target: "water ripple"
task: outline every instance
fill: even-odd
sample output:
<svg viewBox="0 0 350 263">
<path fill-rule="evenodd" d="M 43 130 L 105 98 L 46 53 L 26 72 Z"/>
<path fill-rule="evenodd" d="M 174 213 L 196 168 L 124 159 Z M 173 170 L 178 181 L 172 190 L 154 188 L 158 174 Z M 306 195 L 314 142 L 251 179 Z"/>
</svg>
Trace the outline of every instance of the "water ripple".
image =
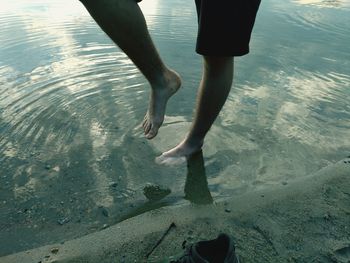
<svg viewBox="0 0 350 263">
<path fill-rule="evenodd" d="M 0 102 L 1 124 L 0 152 L 4 153 L 8 150 L 7 145 L 11 142 L 25 142 L 28 149 L 37 143 L 40 137 L 42 142 L 48 142 L 55 138 L 59 144 L 64 145 L 71 140 L 74 130 L 69 127 L 76 121 L 76 112 L 79 112 L 79 117 L 89 119 L 94 112 L 98 112 L 102 109 L 111 110 L 117 105 L 126 106 L 129 112 L 125 112 L 129 117 L 138 110 L 126 103 L 129 89 L 142 90 L 142 85 L 144 81 L 139 72 L 126 56 L 115 47 L 105 36 L 102 42 L 97 39 L 93 42 L 83 43 L 79 39 L 86 34 L 90 34 L 91 29 L 96 29 L 96 25 L 90 22 L 83 27 L 75 21 L 69 20 L 57 21 L 48 24 L 48 20 L 44 17 L 37 16 L 30 14 L 16 16 L 10 13 L 0 17 L 0 23 L 4 25 L 0 30 L 2 52 L 1 56 L 0 73 L 1 93 Z M 30 69 L 29 67 L 30 54 L 37 53 L 37 57 L 33 57 Z M 142 92 L 135 92 L 137 98 L 143 98 Z M 21 33 L 17 33 L 17 28 L 21 28 Z M 21 65 L 29 69 L 23 71 Z M 41 138 L 45 134 L 47 139 Z M 16 64 L 11 65 L 15 60 Z"/>
<path fill-rule="evenodd" d="M 324 9 L 316 8 L 322 6 L 321 2 L 326 6 L 332 2 L 342 2 L 340 1 L 318 1 L 316 5 L 310 5 L 307 1 L 299 0 L 300 1 L 294 1 L 302 5 L 301 6 L 295 5 L 290 2 L 279 3 L 273 0 L 273 7 L 272 11 L 275 16 L 280 17 L 288 23 L 304 29 L 317 38 L 323 39 L 321 35 L 316 36 L 316 34 L 325 33 L 346 39 L 350 32 L 349 24 L 350 22 L 350 18 L 348 14 L 350 9 L 350 5 L 348 3 L 344 6 L 340 5 L 338 9 Z"/>
<path fill-rule="evenodd" d="M 151 34 L 164 60 L 182 75 L 185 87 L 169 103 L 165 122 L 157 137 L 151 142 L 144 140 L 139 126 L 147 107 L 149 85 L 139 71 L 94 22 L 79 1 L 59 0 L 1 1 L 0 8 L 0 198 L 2 221 L 10 225 L 8 234 L 18 233 L 23 244 L 34 239 L 46 242 L 35 236 L 39 231 L 28 228 L 35 224 L 60 232 L 64 226 L 55 227 L 56 217 L 77 220 L 86 220 L 87 224 L 81 224 L 74 234 L 81 235 L 81 226 L 99 228 L 101 222 L 113 221 L 136 200 L 143 202 L 142 195 L 131 197 L 149 181 L 163 183 L 177 195 L 182 195 L 187 167 L 171 169 L 157 166 L 154 162 L 155 155 L 173 146 L 181 140 L 190 126 L 197 88 L 200 81 L 202 67 L 200 57 L 194 53 L 197 24 L 195 7 L 192 1 L 175 0 L 170 2 L 158 0 L 145 0 L 141 2 Z M 262 2 L 252 40 L 251 54 L 235 61 L 235 79 L 232 91 L 218 119 L 208 134 L 204 151 L 207 162 L 209 188 L 217 198 L 248 190 L 259 184 L 273 183 L 311 173 L 343 155 L 350 149 L 349 60 L 349 10 L 347 5 L 329 5 L 324 1 L 313 4 L 308 1 L 289 1 L 267 0 Z M 113 216 L 100 220 L 101 208 L 114 210 Z M 28 247 L 12 243 L 8 245 L 24 250 Z M 21 233 L 33 233 L 30 237 Z"/>
</svg>

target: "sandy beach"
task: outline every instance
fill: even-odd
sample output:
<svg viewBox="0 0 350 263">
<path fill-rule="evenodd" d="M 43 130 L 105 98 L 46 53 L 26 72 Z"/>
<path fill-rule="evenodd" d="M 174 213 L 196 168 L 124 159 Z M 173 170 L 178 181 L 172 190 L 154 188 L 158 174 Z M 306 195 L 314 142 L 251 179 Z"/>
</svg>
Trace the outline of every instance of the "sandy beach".
<svg viewBox="0 0 350 263">
<path fill-rule="evenodd" d="M 0 258 L 1 263 L 52 262 L 165 262 L 170 258 L 183 252 L 183 247 L 200 240 L 215 238 L 221 231 L 232 236 L 236 246 L 236 250 L 242 262 L 336 262 L 345 263 L 350 261 L 350 158 L 346 158 L 321 170 L 316 173 L 279 186 L 269 187 L 251 192 L 220 202 L 209 205 L 191 205 L 160 208 L 129 219 L 96 233 L 62 243 L 49 245 Z"/>
</svg>

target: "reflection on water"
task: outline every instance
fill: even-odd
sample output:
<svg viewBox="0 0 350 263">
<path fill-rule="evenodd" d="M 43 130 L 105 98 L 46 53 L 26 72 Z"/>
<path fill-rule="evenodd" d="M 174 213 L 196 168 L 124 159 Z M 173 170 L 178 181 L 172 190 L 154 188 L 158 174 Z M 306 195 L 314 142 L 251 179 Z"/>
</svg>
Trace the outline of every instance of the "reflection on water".
<svg viewBox="0 0 350 263">
<path fill-rule="evenodd" d="M 213 203 L 213 199 L 211 195 L 210 191 L 208 187 L 208 183 L 205 170 L 205 166 L 203 156 L 203 152 L 201 151 L 194 154 L 189 157 L 187 161 L 187 166 L 188 170 L 186 178 L 186 182 L 184 188 L 185 196 L 184 198 L 195 204 L 209 204 Z"/>
<path fill-rule="evenodd" d="M 165 187 L 161 187 L 158 185 L 146 185 L 143 189 L 143 194 L 146 196 L 147 200 L 135 205 L 127 214 L 123 215 L 122 220 L 133 217 L 148 211 L 166 206 L 173 205 L 177 203 L 181 204 L 183 199 L 185 199 L 196 205 L 209 205 L 213 203 L 213 199 L 209 189 L 207 178 L 206 176 L 204 160 L 202 151 L 192 154 L 187 160 L 187 171 L 184 188 L 184 196 L 170 195 L 171 190 Z"/>
<path fill-rule="evenodd" d="M 314 5 L 319 7 L 323 7 L 340 8 L 348 7 L 350 6 L 350 2 L 346 0 L 294 0 L 295 3 L 306 5 Z"/>
<path fill-rule="evenodd" d="M 78 1 L 6 0 L 0 3 L 0 227 L 1 255 L 48 243 L 60 241 L 79 236 L 107 227 L 123 219 L 157 207 L 187 203 L 206 204 L 259 187 L 276 184 L 314 172 L 328 164 L 349 155 L 350 143 L 350 89 L 350 54 L 349 50 L 350 30 L 349 1 L 289 1 L 264 0 L 261 6 L 252 38 L 250 55 L 236 59 L 234 84 L 227 103 L 208 135 L 203 151 L 190 158 L 187 164 L 176 167 L 161 167 L 154 162 L 154 157 L 178 143 L 186 132 L 192 118 L 197 86 L 201 77 L 201 58 L 194 53 L 196 33 L 196 13 L 193 1 L 145 1 L 141 3 L 154 40 L 164 60 L 182 75 L 185 87 L 169 103 L 165 122 L 158 135 L 152 142 L 144 139 L 139 125 L 146 110 L 149 88 L 145 79 L 125 55 L 101 31 Z M 156 202 L 148 202 L 142 192 L 147 184 L 164 186 L 172 192 Z"/>
</svg>

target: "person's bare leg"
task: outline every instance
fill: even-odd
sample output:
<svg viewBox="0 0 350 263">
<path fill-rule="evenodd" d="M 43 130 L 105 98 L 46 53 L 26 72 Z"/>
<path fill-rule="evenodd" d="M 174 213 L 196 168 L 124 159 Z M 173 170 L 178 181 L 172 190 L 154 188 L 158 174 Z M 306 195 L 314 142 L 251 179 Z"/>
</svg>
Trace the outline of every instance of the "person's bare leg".
<svg viewBox="0 0 350 263">
<path fill-rule="evenodd" d="M 156 159 L 159 163 L 171 161 L 169 163 L 178 162 L 173 158 L 186 157 L 200 150 L 203 144 L 206 135 L 222 108 L 228 96 L 233 80 L 233 57 L 204 57 L 204 65 L 203 74 L 197 97 L 197 104 L 194 119 L 189 132 L 183 141 L 171 150 L 164 152 L 161 156 Z"/>
<path fill-rule="evenodd" d="M 144 16 L 141 10 L 135 0 L 81 0 L 88 11 L 102 29 L 128 56 L 140 70 L 149 82 L 152 88 L 148 110 L 143 121 L 143 127 L 146 138 L 151 139 L 156 136 L 159 128 L 163 122 L 167 101 L 179 88 L 181 84 L 181 78 L 176 72 L 168 68 L 162 61 L 157 51 L 149 34 Z"/>
</svg>

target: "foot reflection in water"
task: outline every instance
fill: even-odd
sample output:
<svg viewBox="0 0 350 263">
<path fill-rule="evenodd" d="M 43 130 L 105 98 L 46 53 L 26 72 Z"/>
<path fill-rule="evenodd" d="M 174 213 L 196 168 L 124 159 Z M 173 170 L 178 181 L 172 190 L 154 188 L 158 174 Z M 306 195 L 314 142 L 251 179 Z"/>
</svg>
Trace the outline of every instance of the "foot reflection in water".
<svg viewBox="0 0 350 263">
<path fill-rule="evenodd" d="M 122 221 L 129 218 L 139 215 L 148 211 L 154 210 L 166 206 L 170 206 L 184 198 L 194 204 L 202 205 L 211 204 L 213 203 L 213 199 L 209 190 L 206 175 L 203 156 L 202 150 L 187 157 L 187 174 L 184 189 L 185 196 L 182 197 L 171 195 L 171 190 L 165 187 L 162 187 L 158 185 L 148 185 L 143 188 L 143 193 L 147 199 L 147 201 L 135 206 L 133 209 L 129 210 L 126 214 L 122 216 Z"/>
<path fill-rule="evenodd" d="M 187 159 L 187 174 L 186 181 L 184 189 L 185 195 L 185 199 L 189 200 L 191 203 L 198 204 L 209 204 L 213 203 L 213 199 L 209 190 L 206 175 L 203 156 L 202 150 L 191 155 Z"/>
</svg>

